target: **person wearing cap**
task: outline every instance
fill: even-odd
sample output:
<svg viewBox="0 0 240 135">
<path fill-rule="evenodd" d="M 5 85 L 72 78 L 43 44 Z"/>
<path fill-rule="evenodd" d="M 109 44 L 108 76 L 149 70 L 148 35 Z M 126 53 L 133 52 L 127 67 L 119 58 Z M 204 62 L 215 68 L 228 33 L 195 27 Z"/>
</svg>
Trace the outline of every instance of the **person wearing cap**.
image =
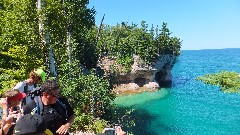
<svg viewBox="0 0 240 135">
<path fill-rule="evenodd" d="M 16 117 L 21 117 L 21 113 L 13 110 L 13 107 L 17 107 L 26 96 L 26 94 L 24 93 L 22 93 L 17 90 L 10 89 L 5 92 L 4 91 L 3 97 L 0 101 L 0 104 L 2 108 L 2 122 L 1 131 L 0 133 L 3 135 L 9 133 L 9 134 L 12 133 L 13 128 L 12 124 L 14 124 L 13 122 L 13 118 Z"/>
<path fill-rule="evenodd" d="M 40 83 L 45 81 L 46 75 L 46 73 L 41 69 L 35 69 L 30 72 L 29 77 L 28 79 L 21 82 L 17 83 L 13 89 L 16 89 L 27 94 L 30 91 L 37 87 Z M 28 103 L 32 100 L 31 99 L 30 97 L 26 97 L 26 98 L 22 103 L 23 107 Z"/>
<path fill-rule="evenodd" d="M 48 131 L 48 132 L 46 131 L 47 127 L 46 123 L 42 116 L 41 116 L 37 114 L 27 114 L 25 115 L 20 118 L 19 119 L 16 123 L 16 124 L 14 128 L 13 135 L 45 135 L 45 134 L 49 135 L 52 133 Z"/>
</svg>

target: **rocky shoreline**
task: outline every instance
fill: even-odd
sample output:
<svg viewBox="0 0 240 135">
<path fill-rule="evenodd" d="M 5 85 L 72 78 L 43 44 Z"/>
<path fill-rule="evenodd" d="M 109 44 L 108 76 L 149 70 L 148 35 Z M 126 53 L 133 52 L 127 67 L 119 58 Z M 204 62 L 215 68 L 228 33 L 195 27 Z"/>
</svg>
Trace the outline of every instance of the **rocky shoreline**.
<svg viewBox="0 0 240 135">
<path fill-rule="evenodd" d="M 158 90 L 159 90 L 158 84 L 156 88 L 156 84 L 154 83 L 151 84 L 150 82 L 151 88 L 149 85 L 141 87 L 140 88 L 137 84 L 133 83 L 128 83 L 130 84 L 123 84 L 116 86 L 115 87 L 113 90 L 117 95 L 123 95 L 136 94 L 148 91 L 149 92 L 154 92 Z"/>
</svg>

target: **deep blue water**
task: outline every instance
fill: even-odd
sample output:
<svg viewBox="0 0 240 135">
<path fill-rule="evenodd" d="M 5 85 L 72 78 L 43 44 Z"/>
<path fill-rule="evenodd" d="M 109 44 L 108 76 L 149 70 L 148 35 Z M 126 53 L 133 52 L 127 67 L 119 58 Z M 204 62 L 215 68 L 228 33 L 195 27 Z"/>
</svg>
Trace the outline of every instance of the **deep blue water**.
<svg viewBox="0 0 240 135">
<path fill-rule="evenodd" d="M 136 125 L 138 125 L 127 130 L 132 132 L 136 135 L 204 135 L 240 135 L 240 94 L 227 94 L 219 91 L 219 87 L 215 86 L 207 85 L 199 81 L 195 80 L 196 77 L 204 75 L 204 74 L 217 73 L 223 70 L 240 72 L 240 49 L 221 49 L 217 50 L 204 50 L 182 51 L 181 54 L 173 68 L 172 73 L 173 81 L 172 88 L 163 88 L 156 92 L 147 92 L 136 95 L 130 95 L 116 98 L 115 102 L 118 106 L 127 108 L 127 109 L 131 108 L 135 109 L 134 117 L 138 118 Z"/>
</svg>

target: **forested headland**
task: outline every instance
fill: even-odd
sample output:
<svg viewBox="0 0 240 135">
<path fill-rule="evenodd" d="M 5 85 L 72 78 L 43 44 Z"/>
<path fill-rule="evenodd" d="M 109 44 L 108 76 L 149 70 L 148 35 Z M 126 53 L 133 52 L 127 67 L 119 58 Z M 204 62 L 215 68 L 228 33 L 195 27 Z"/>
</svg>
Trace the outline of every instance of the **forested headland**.
<svg viewBox="0 0 240 135">
<path fill-rule="evenodd" d="M 167 27 L 167 23 L 161 23 L 160 26 L 149 25 L 143 20 L 140 25 L 132 23 L 124 22 L 120 22 L 114 26 L 110 26 L 104 23 L 99 26 L 95 25 L 95 15 L 97 11 L 87 8 L 89 0 L 81 1 L 57 0 L 53 1 L 49 0 L 39 0 L 35 2 L 31 0 L 1 0 L 0 3 L 0 93 L 14 86 L 14 83 L 21 81 L 27 78 L 29 73 L 32 69 L 41 67 L 46 71 L 48 78 L 57 80 L 61 88 L 61 95 L 68 97 L 69 101 L 74 108 L 76 115 L 75 121 L 72 127 L 72 131 L 79 130 L 97 132 L 101 132 L 106 125 L 115 121 L 120 121 L 119 117 L 114 110 L 115 106 L 111 103 L 115 98 L 115 94 L 111 91 L 112 87 L 111 81 L 100 74 L 97 69 L 97 63 L 102 56 L 116 57 L 118 64 L 124 65 L 126 73 L 131 67 L 133 55 L 137 55 L 146 62 L 150 66 L 159 55 L 169 54 L 179 56 L 182 42 L 180 38 L 171 36 L 171 32 Z"/>
</svg>

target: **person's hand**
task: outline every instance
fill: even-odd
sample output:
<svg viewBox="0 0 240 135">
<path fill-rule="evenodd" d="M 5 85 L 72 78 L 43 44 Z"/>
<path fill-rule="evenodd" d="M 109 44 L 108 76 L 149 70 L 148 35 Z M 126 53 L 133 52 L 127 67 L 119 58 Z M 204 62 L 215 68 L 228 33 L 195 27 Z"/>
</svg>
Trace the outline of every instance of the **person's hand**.
<svg viewBox="0 0 240 135">
<path fill-rule="evenodd" d="M 115 135 L 126 135 L 126 132 L 123 131 L 120 126 L 115 126 Z M 102 134 L 106 134 L 106 132 L 107 128 L 104 128 L 102 132 Z"/>
<path fill-rule="evenodd" d="M 126 135 L 126 132 L 123 131 L 120 126 L 116 126 L 118 127 L 115 127 L 116 131 L 116 135 Z"/>
<path fill-rule="evenodd" d="M 0 103 L 1 107 L 2 105 L 2 110 L 4 111 L 8 109 L 8 107 L 7 98 L 1 98 Z"/>
<path fill-rule="evenodd" d="M 16 112 L 18 111 L 10 111 L 8 116 L 7 116 L 2 119 L 3 123 L 3 125 L 8 124 L 16 124 L 13 122 L 13 118 L 17 117 L 20 115 Z"/>
<path fill-rule="evenodd" d="M 70 124 L 68 123 L 66 124 L 61 126 L 56 132 L 57 133 L 61 135 L 65 135 L 67 133 L 70 126 Z"/>
</svg>

